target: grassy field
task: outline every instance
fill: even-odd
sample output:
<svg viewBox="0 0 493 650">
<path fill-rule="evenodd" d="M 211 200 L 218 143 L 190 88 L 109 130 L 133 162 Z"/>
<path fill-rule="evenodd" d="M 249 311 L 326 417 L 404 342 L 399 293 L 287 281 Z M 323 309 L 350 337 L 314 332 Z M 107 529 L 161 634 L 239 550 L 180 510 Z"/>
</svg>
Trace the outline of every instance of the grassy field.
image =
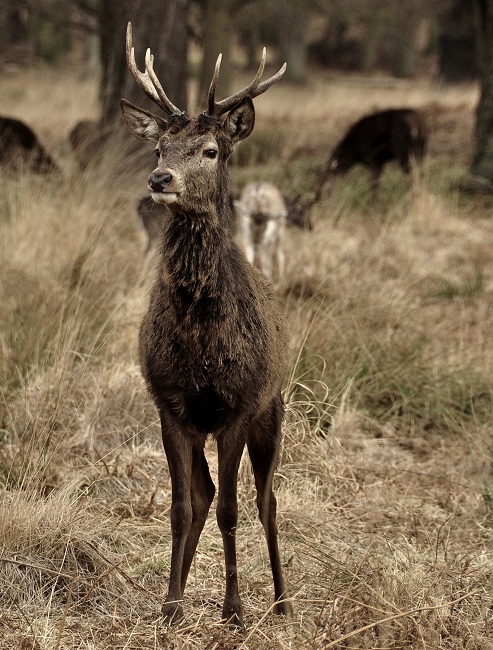
<svg viewBox="0 0 493 650">
<path fill-rule="evenodd" d="M 285 386 L 286 415 L 282 456 L 275 478 L 282 555 L 296 614 L 291 625 L 271 614 L 272 586 L 265 544 L 256 513 L 254 484 L 247 457 L 240 469 L 238 558 L 247 629 L 234 632 L 220 625 L 224 578 L 221 538 L 212 511 L 204 530 L 186 591 L 184 624 L 169 630 L 158 617 L 166 589 L 170 555 L 170 484 L 156 413 L 141 379 L 136 352 L 137 332 L 156 260 L 144 257 L 135 212 L 135 201 L 145 192 L 146 170 L 129 171 L 117 150 L 100 165 L 79 173 L 67 145 L 68 130 L 79 119 L 97 116 L 97 83 L 58 71 L 37 70 L 3 74 L 0 85 L 0 113 L 25 118 L 60 163 L 63 174 L 55 178 L 0 171 L 0 647 L 40 650 L 127 649 L 273 650 L 278 649 L 493 649 L 493 201 L 451 189 L 467 168 L 471 156 L 477 89 L 378 79 L 316 77 L 304 89 L 279 85 L 257 101 L 257 129 L 230 164 L 234 189 L 257 177 L 276 181 L 286 193 L 309 192 L 316 170 L 347 126 L 371 109 L 400 106 L 421 107 L 432 131 L 422 182 L 411 193 L 399 169 L 388 167 L 377 203 L 370 200 L 367 173 L 359 168 L 330 186 L 313 211 L 315 230 L 288 232 L 286 277 L 278 292 L 291 331 L 290 370 Z M 212 441 L 207 451 L 214 475 L 215 455 Z M 290 174 L 282 162 L 291 158 Z"/>
</svg>

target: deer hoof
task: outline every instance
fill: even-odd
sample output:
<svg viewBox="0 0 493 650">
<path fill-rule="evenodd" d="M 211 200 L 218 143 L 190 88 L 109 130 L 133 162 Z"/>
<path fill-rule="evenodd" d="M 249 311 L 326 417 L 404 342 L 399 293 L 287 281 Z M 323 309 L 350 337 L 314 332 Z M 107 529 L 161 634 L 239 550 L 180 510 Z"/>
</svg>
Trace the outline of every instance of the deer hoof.
<svg viewBox="0 0 493 650">
<path fill-rule="evenodd" d="M 223 609 L 222 616 L 223 621 L 229 628 L 233 629 L 244 628 L 243 616 L 241 610 L 237 611 L 233 610 L 227 610 Z"/>
<path fill-rule="evenodd" d="M 166 602 L 163 606 L 161 611 L 164 621 L 166 625 L 175 625 L 181 621 L 184 616 L 183 609 L 182 605 L 175 602 Z"/>
<path fill-rule="evenodd" d="M 293 608 L 290 601 L 285 600 L 280 602 L 275 603 L 273 609 L 274 614 L 279 615 L 284 615 L 287 621 L 289 622 L 293 620 Z"/>
</svg>

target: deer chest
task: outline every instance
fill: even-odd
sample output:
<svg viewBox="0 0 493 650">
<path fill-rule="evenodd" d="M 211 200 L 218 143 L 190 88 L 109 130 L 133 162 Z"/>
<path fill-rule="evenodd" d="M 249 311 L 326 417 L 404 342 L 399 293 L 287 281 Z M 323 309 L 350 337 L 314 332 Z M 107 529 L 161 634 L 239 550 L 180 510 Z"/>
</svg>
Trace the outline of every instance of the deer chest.
<svg viewBox="0 0 493 650">
<path fill-rule="evenodd" d="M 266 372 L 266 352 L 264 338 L 255 328 L 245 322 L 236 325 L 206 322 L 199 325 L 173 322 L 173 318 L 164 319 L 149 313 L 143 320 L 140 335 L 140 351 L 142 372 L 158 408 L 167 410 L 178 420 L 189 424 L 201 432 L 213 432 L 224 424 L 239 411 L 254 407 L 257 403 Z"/>
</svg>

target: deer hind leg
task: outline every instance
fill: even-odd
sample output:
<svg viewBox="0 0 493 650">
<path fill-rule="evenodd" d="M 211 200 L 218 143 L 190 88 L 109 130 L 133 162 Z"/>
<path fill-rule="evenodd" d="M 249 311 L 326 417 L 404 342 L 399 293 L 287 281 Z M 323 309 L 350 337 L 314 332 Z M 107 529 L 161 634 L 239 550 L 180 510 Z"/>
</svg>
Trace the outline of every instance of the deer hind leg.
<svg viewBox="0 0 493 650">
<path fill-rule="evenodd" d="M 280 283 L 284 279 L 285 269 L 285 236 L 286 222 L 285 218 L 281 218 L 279 222 L 278 227 L 278 233 L 276 245 L 277 247 L 277 265 L 278 279 Z"/>
<path fill-rule="evenodd" d="M 218 438 L 218 471 L 219 487 L 216 513 L 218 525 L 222 534 L 225 561 L 226 581 L 225 595 L 223 604 L 222 617 L 231 626 L 243 627 L 243 610 L 238 587 L 237 561 L 236 554 L 236 533 L 238 516 L 237 493 L 238 470 L 244 446 L 244 440 L 242 440 L 241 429 L 236 429 L 231 436 L 227 434 Z"/>
<path fill-rule="evenodd" d="M 276 506 L 276 500 L 272 487 L 274 473 L 279 449 L 283 411 L 281 396 L 279 395 L 272 403 L 270 407 L 251 427 L 247 441 L 248 450 L 252 465 L 256 484 L 258 513 L 265 532 L 274 583 L 275 600 L 274 613 L 279 614 L 284 614 L 288 620 L 292 620 L 292 606 L 287 597 L 287 592 L 283 575 L 277 537 Z"/>
</svg>

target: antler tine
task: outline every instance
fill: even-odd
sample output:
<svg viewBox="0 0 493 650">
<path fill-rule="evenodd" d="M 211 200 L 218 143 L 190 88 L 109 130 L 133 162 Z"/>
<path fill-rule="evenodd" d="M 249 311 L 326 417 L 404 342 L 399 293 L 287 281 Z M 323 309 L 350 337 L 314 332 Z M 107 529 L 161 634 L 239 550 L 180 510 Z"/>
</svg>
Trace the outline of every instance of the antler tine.
<svg viewBox="0 0 493 650">
<path fill-rule="evenodd" d="M 243 98 L 248 96 L 253 99 L 263 93 L 274 84 L 281 79 L 286 69 L 286 62 L 276 74 L 263 82 L 259 83 L 264 71 L 266 58 L 266 50 L 264 46 L 260 64 L 257 72 L 252 82 L 246 87 L 233 95 L 218 102 L 214 101 L 215 88 L 219 72 L 220 58 L 218 58 L 214 75 L 209 94 L 209 103 L 208 114 L 218 117 L 228 111 L 240 102 Z"/>
<path fill-rule="evenodd" d="M 261 78 L 264 72 L 266 59 L 266 49 L 267 48 L 263 47 L 260 65 L 254 78 L 249 87 L 251 90 L 255 90 L 259 84 Z"/>
<path fill-rule="evenodd" d="M 210 115 L 214 115 L 215 97 L 215 92 L 217 83 L 219 76 L 220 69 L 222 58 L 222 54 L 220 53 L 217 59 L 213 76 L 209 89 L 208 98 L 208 112 Z"/>
<path fill-rule="evenodd" d="M 258 86 L 252 95 L 252 99 L 260 95 L 282 78 L 286 70 L 287 65 L 285 62 L 277 73 L 261 83 Z"/>
<path fill-rule="evenodd" d="M 134 48 L 132 42 L 132 27 L 130 21 L 127 26 L 126 41 L 126 47 L 127 65 L 138 86 L 142 89 L 147 96 L 161 107 L 160 99 L 147 72 L 143 73 L 139 70 L 136 64 Z"/>
<path fill-rule="evenodd" d="M 183 112 L 171 103 L 161 85 L 153 68 L 153 56 L 148 48 L 145 57 L 146 70 L 143 74 L 138 68 L 135 59 L 135 52 L 132 41 L 132 24 L 128 21 L 126 37 L 126 48 L 127 64 L 129 69 L 137 84 L 151 100 L 155 102 L 161 109 L 171 114 L 183 114 Z"/>
<path fill-rule="evenodd" d="M 150 78 L 159 98 L 162 108 L 166 110 L 172 115 L 183 115 L 184 113 L 171 102 L 167 96 L 153 68 L 153 62 L 154 58 L 150 51 L 149 47 L 146 52 L 145 60 L 146 68 L 146 72 Z"/>
</svg>

